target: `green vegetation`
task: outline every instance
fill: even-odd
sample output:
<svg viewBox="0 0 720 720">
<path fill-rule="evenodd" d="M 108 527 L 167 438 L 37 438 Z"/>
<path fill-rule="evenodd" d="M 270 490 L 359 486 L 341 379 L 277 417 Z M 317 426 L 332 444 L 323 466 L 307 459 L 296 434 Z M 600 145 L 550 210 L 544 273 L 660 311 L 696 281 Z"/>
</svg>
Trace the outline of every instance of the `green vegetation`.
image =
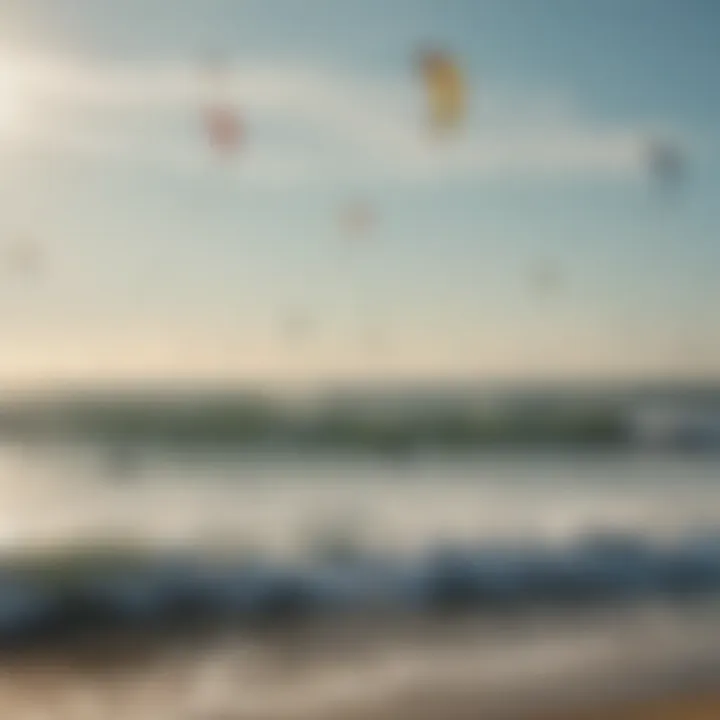
<svg viewBox="0 0 720 720">
<path fill-rule="evenodd" d="M 330 448 L 387 453 L 403 453 L 419 448 L 473 449 L 491 446 L 561 444 L 600 446 L 622 444 L 630 438 L 625 417 L 620 408 L 584 403 L 558 403 L 537 407 L 518 405 L 487 410 L 459 404 L 453 408 L 430 407 L 408 410 L 373 408 L 350 402 L 342 407 L 319 406 L 301 413 L 293 413 L 280 403 L 256 398 L 199 399 L 157 401 L 141 400 L 90 401 L 0 410 L 0 436 L 18 439 L 45 438 L 97 442 L 120 448 L 157 445 L 174 448 L 246 447 L 267 445 L 300 448 Z"/>
<path fill-rule="evenodd" d="M 5 576 L 29 583 L 33 586 L 50 590 L 70 589 L 87 578 L 96 577 L 108 572 L 138 571 L 151 568 L 155 556 L 147 549 L 128 542 L 118 543 L 98 539 L 89 545 L 85 543 L 61 547 L 44 548 L 38 547 L 2 558 L 2 569 Z"/>
</svg>

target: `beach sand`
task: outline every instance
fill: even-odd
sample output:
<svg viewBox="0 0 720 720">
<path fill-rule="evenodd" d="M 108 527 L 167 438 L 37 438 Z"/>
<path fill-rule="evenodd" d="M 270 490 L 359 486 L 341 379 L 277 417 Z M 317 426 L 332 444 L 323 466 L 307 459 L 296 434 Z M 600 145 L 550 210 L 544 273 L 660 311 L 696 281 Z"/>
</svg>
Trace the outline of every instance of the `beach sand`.
<svg viewBox="0 0 720 720">
<path fill-rule="evenodd" d="M 579 710 L 564 712 L 555 712 L 539 716 L 537 720 L 607 720 L 611 718 L 615 720 L 718 720 L 720 716 L 720 689 L 680 694 L 672 696 L 662 696 L 641 702 L 635 701 L 624 704 L 612 704 L 585 711 Z M 720 676 L 716 685 L 720 686 Z"/>
<path fill-rule="evenodd" d="M 648 693 L 643 699 L 619 700 L 591 698 L 562 705 L 552 701 L 531 707 L 490 711 L 483 705 L 483 699 L 470 691 L 431 693 L 393 703 L 353 708 L 343 707 L 311 715 L 307 713 L 249 713 L 241 686 L 234 689 L 238 704 L 226 701 L 220 708 L 202 702 L 194 707 L 178 700 L 185 691 L 182 668 L 168 668 L 158 675 L 156 671 L 149 674 L 147 683 L 139 682 L 136 674 L 134 678 L 110 677 L 86 667 L 81 673 L 62 664 L 50 666 L 24 668 L 4 675 L 0 697 L 1 716 L 19 720 L 32 717 L 93 720 L 161 718 L 169 720 L 287 720 L 291 717 L 336 720 L 467 720 L 718 720 L 720 713 L 720 682 L 714 682 L 712 688 L 689 691 Z"/>
<path fill-rule="evenodd" d="M 30 717 L 129 720 L 359 720 L 477 720 L 698 720 L 720 717 L 720 655 L 716 634 L 705 616 L 693 624 L 686 618 L 674 626 L 669 620 L 639 632 L 637 615 L 626 617 L 584 618 L 576 629 L 567 617 L 555 628 L 545 620 L 536 627 L 502 629 L 472 620 L 453 626 L 391 626 L 311 628 L 283 638 L 204 630 L 182 639 L 123 636 L 122 641 L 61 646 L 5 656 L 0 664 L 0 718 Z M 675 638 L 673 628 L 683 631 Z"/>
</svg>

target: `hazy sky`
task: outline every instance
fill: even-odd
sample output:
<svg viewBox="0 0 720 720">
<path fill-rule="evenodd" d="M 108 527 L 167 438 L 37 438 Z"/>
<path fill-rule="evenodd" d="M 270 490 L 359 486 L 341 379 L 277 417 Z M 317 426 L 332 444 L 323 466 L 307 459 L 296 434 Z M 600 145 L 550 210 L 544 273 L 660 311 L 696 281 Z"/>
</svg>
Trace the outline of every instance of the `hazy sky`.
<svg viewBox="0 0 720 720">
<path fill-rule="evenodd" d="M 0 348 L 0 376 L 7 382 L 84 378 L 148 377 L 231 378 L 360 375 L 567 375 L 716 374 L 720 367 L 720 335 L 714 317 L 720 302 L 720 85 L 719 2 L 711 0 L 0 0 L 0 185 L 4 199 L 0 235 L 8 252 L 26 237 L 42 246 L 45 261 L 34 276 L 6 271 L 0 287 L 4 345 Z M 423 92 L 414 64 L 418 49 L 429 44 L 454 52 L 471 85 L 471 105 L 465 128 L 447 142 L 433 142 L 427 133 Z M 231 162 L 218 162 L 202 131 L 203 60 L 218 52 L 234 61 L 226 83 L 247 129 L 243 148 Z M 648 137 L 658 133 L 687 149 L 688 172 L 676 196 L 653 193 L 642 151 Z M 370 233 L 354 240 L 342 229 L 342 215 L 357 202 L 370 205 L 377 219 Z M 547 265 L 563 278 L 558 289 L 544 297 L 533 292 L 532 275 Z M 281 329 L 292 318 L 309 319 L 311 332 L 290 344 Z"/>
</svg>

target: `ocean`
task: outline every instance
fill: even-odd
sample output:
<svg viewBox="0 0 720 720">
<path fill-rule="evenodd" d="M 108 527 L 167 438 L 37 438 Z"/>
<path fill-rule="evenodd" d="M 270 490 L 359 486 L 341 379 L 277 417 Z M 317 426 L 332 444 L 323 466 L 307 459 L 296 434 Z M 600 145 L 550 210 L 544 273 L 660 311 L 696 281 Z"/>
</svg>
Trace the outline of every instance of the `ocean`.
<svg viewBox="0 0 720 720">
<path fill-rule="evenodd" d="M 720 455 L 634 451 L 612 452 L 546 449 L 449 454 L 438 453 L 399 458 L 341 453 L 317 453 L 141 448 L 120 459 L 104 446 L 55 444 L 9 445 L 0 446 L 0 538 L 5 549 L 30 543 L 122 538 L 162 544 L 200 546 L 228 541 L 269 554 L 294 553 L 308 548 L 316 533 L 331 532 L 338 524 L 360 544 L 366 543 L 378 550 L 422 548 L 440 542 L 494 542 L 498 541 L 569 542 L 592 532 L 634 534 L 651 538 L 696 533 L 720 527 Z"/>
<path fill-rule="evenodd" d="M 384 717 L 397 716 L 448 695 L 468 697 L 473 707 L 502 712 L 552 701 L 636 689 L 717 670 L 720 653 L 720 455 L 712 448 L 620 442 L 549 442 L 454 444 L 434 440 L 401 449 L 330 442 L 299 443 L 296 436 L 237 442 L 194 441 L 185 426 L 178 437 L 158 439 L 154 429 L 99 433 L 86 424 L 83 432 L 9 433 L 0 447 L 0 547 L 7 568 L 0 567 L 0 650 L 22 620 L 29 629 L 53 603 L 28 620 L 27 607 L 36 596 L 17 594 L 17 577 L 6 569 L 48 558 L 59 566 L 74 554 L 92 555 L 96 547 L 152 555 L 155 569 L 119 580 L 110 560 L 92 570 L 109 581 L 119 619 L 135 618 L 149 656 L 103 667 L 102 682 L 66 660 L 62 683 L 71 716 L 114 717 Z M 153 623 L 163 623 L 176 608 L 172 597 L 192 585 L 195 598 L 233 618 L 183 640 L 150 640 Z M 271 628 L 291 615 L 304 621 L 286 633 L 269 637 L 244 621 L 265 607 Z M 31 688 L 48 662 L 41 653 L 11 686 Z M 157 570 L 152 592 L 140 592 Z M 20 703 L 9 688 L 2 702 Z M 58 590 L 42 585 L 59 602 Z"/>
<path fill-rule="evenodd" d="M 226 532 L 254 545 L 293 549 L 314 525 L 350 514 L 358 532 L 371 530 L 376 542 L 386 537 L 389 544 L 421 544 L 438 540 L 524 536 L 553 541 L 586 531 L 615 529 L 649 534 L 696 531 L 705 526 L 716 526 L 720 518 L 720 454 L 663 452 L 639 449 L 597 450 L 582 448 L 489 449 L 458 453 L 439 451 L 400 457 L 330 451 L 298 452 L 269 449 L 196 448 L 144 446 L 118 451 L 103 444 L 54 442 L 0 444 L 0 536 L 7 545 L 54 533 L 70 536 L 97 533 L 153 534 L 169 541 L 200 541 L 204 532 Z"/>
</svg>

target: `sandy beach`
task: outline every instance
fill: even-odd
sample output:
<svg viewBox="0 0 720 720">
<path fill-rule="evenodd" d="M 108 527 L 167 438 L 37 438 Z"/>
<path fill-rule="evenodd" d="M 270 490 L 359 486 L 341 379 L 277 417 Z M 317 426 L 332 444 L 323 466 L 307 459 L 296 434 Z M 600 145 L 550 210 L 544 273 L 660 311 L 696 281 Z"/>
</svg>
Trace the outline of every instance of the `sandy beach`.
<svg viewBox="0 0 720 720">
<path fill-rule="evenodd" d="M 542 715 L 538 720 L 606 720 L 610 717 L 616 720 L 714 720 L 720 716 L 720 692 L 716 688 L 704 691 L 686 692 L 669 696 L 662 694 L 649 700 L 609 705 L 585 711 L 579 710 Z"/>
<path fill-rule="evenodd" d="M 658 624 L 637 611 L 623 615 L 539 622 L 522 628 L 470 621 L 453 627 L 391 626 L 375 629 L 344 626 L 299 633 L 284 639 L 223 633 L 152 642 L 139 636 L 106 646 L 65 647 L 4 657 L 0 669 L 0 716 L 16 719 L 41 717 L 86 720 L 124 720 L 378 720 L 591 720 L 609 717 L 632 720 L 720 718 L 720 693 L 717 689 L 720 672 L 720 653 L 716 634 L 708 631 L 708 616 L 667 618 Z"/>
</svg>

